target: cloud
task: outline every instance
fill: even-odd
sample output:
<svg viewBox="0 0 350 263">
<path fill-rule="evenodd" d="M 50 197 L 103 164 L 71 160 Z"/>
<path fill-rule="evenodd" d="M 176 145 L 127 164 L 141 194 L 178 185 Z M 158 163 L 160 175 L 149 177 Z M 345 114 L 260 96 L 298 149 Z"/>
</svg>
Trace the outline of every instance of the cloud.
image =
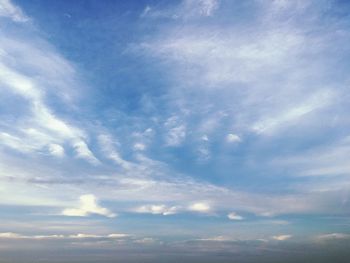
<svg viewBox="0 0 350 263">
<path fill-rule="evenodd" d="M 209 141 L 209 139 L 207 135 L 203 135 L 201 138 L 201 140 L 205 141 Z"/>
<path fill-rule="evenodd" d="M 170 215 L 175 214 L 179 211 L 179 207 L 175 206 L 157 205 L 144 205 L 146 206 L 142 206 L 135 209 L 134 211 L 140 213 L 148 213 L 155 214 Z"/>
<path fill-rule="evenodd" d="M 230 133 L 230 135 L 229 133 L 226 137 L 226 141 L 230 143 L 237 143 L 242 141 L 242 140 L 238 135 Z"/>
<path fill-rule="evenodd" d="M 218 28 L 215 33 L 204 28 L 196 28 L 189 26 L 184 28 L 180 31 L 175 27 L 170 29 L 170 34 L 164 33 L 163 37 L 159 39 L 155 38 L 153 43 L 143 42 L 139 47 L 153 56 L 160 58 L 173 65 L 181 67 L 181 65 L 193 66 L 192 70 L 175 70 L 174 73 L 183 74 L 180 83 L 187 86 L 205 90 L 207 88 L 218 88 L 218 86 L 227 87 L 227 84 L 231 84 L 236 82 L 247 83 L 253 83 L 260 78 L 267 79 L 262 74 L 265 72 L 264 67 L 269 67 L 268 73 L 272 74 L 276 71 L 281 71 L 285 68 L 276 68 L 284 63 L 283 59 L 297 52 L 297 48 L 303 44 L 303 37 L 294 31 L 286 29 L 276 30 L 266 30 L 266 34 L 262 35 L 258 32 L 250 34 L 242 34 L 240 32 L 230 31 L 230 28 Z M 197 74 L 202 77 L 193 79 L 192 74 Z M 240 41 L 235 36 L 236 34 L 241 34 Z M 249 41 L 256 36 L 255 42 Z"/>
<path fill-rule="evenodd" d="M 179 5 L 166 8 L 159 8 L 156 6 L 151 6 L 147 5 L 144 9 L 140 16 L 142 18 L 167 18 L 176 20 L 179 19 L 194 19 L 204 17 L 208 17 L 212 16 L 219 6 L 219 0 L 183 0 Z"/>
<path fill-rule="evenodd" d="M 4 233 L 0 233 L 0 238 L 16 238 L 20 237 L 20 235 L 15 233 L 9 232 L 2 232 Z"/>
<path fill-rule="evenodd" d="M 64 148 L 60 145 L 56 144 L 50 144 L 49 147 L 49 151 L 51 155 L 59 157 L 63 157 L 65 154 Z"/>
<path fill-rule="evenodd" d="M 131 236 L 127 234 L 116 233 L 105 235 L 86 234 L 84 234 L 78 233 L 80 234 L 76 234 L 67 236 L 68 238 L 79 239 L 96 238 L 101 238 L 118 239 L 127 237 Z"/>
<path fill-rule="evenodd" d="M 127 170 L 131 169 L 133 166 L 134 168 L 133 164 L 123 159 L 120 154 L 117 150 L 115 146 L 118 144 L 118 140 L 113 140 L 112 137 L 106 134 L 100 134 L 98 138 L 100 146 L 107 158 L 113 161 L 118 165 Z"/>
<path fill-rule="evenodd" d="M 14 22 L 25 22 L 29 21 L 29 19 L 18 6 L 13 5 L 10 0 L 0 0 L 0 16 L 7 17 L 11 18 Z"/>
<path fill-rule="evenodd" d="M 78 141 L 72 144 L 77 154 L 76 157 L 79 158 L 84 159 L 95 165 L 101 164 L 100 163 L 100 162 L 94 155 L 88 147 L 86 143 L 83 141 Z"/>
<path fill-rule="evenodd" d="M 350 234 L 344 233 L 333 233 L 329 234 L 325 234 L 317 236 L 316 239 L 320 241 L 335 240 L 339 240 L 350 239 Z"/>
<path fill-rule="evenodd" d="M 150 12 L 152 9 L 148 4 L 144 9 L 140 16 L 141 17 L 147 17 L 147 16 Z"/>
<path fill-rule="evenodd" d="M 100 206 L 97 202 L 97 200 L 95 196 L 91 194 L 87 194 L 89 195 L 83 195 L 79 197 L 80 205 L 78 208 L 69 208 L 62 210 L 62 214 L 66 216 L 81 216 L 83 217 L 88 216 L 91 214 L 103 215 L 104 216 L 114 218 L 112 217 L 116 217 L 116 214 L 113 213 L 106 208 Z"/>
<path fill-rule="evenodd" d="M 195 239 L 198 241 L 202 241 L 223 242 L 233 241 L 237 241 L 238 240 L 229 237 L 223 236 L 214 236 L 216 237 L 211 237 L 207 238 Z"/>
<path fill-rule="evenodd" d="M 153 238 L 149 238 L 145 237 L 147 238 L 138 239 L 134 241 L 134 243 L 141 244 L 154 244 L 158 241 L 157 240 Z"/>
<path fill-rule="evenodd" d="M 135 143 L 134 145 L 134 149 L 140 151 L 144 151 L 146 149 L 146 145 L 142 143 Z"/>
<path fill-rule="evenodd" d="M 8 232 L 4 232 L 6 233 L 0 233 L 0 239 L 33 239 L 38 240 L 59 239 L 119 239 L 129 237 L 131 236 L 127 234 L 118 233 L 114 233 L 106 235 L 85 234 L 80 233 L 78 234 L 64 235 L 60 234 L 48 235 L 24 235 L 16 233 Z"/>
<path fill-rule="evenodd" d="M 282 241 L 288 240 L 288 239 L 292 238 L 292 235 L 279 235 L 271 237 L 275 240 Z"/>
<path fill-rule="evenodd" d="M 235 212 L 231 212 L 226 216 L 231 220 L 243 220 L 244 218 L 236 213 Z"/>
<path fill-rule="evenodd" d="M 179 146 L 184 140 L 186 136 L 186 128 L 185 124 L 183 124 L 179 117 L 173 116 L 169 118 L 165 122 L 164 126 L 166 130 L 166 135 L 165 139 L 166 141 L 166 145 L 171 146 Z"/>
<path fill-rule="evenodd" d="M 277 158 L 271 164 L 281 167 L 288 167 L 289 170 L 296 166 L 294 174 L 298 176 L 325 177 L 329 177 L 332 182 L 328 181 L 321 185 L 320 183 L 314 187 L 320 190 L 332 190 L 338 182 L 331 178 L 334 177 L 345 176 L 350 173 L 350 166 L 347 157 L 350 153 L 350 141 L 348 135 L 347 137 L 334 140 L 327 144 L 318 146 L 314 148 L 305 150 L 294 154 Z M 338 181 L 345 187 L 348 183 Z"/>
<path fill-rule="evenodd" d="M 1 144 L 11 148 L 17 150 L 21 152 L 27 152 L 35 150 L 36 147 L 27 145 L 21 143 L 21 139 L 13 135 L 9 134 L 5 132 L 1 132 L 0 135 L 1 140 Z"/>
<path fill-rule="evenodd" d="M 215 10 L 218 8 L 219 4 L 219 0 L 184 0 L 183 3 L 183 11 L 185 16 L 212 16 Z"/>
<path fill-rule="evenodd" d="M 209 204 L 202 202 L 196 202 L 198 203 L 194 203 L 189 206 L 188 209 L 190 211 L 202 213 L 206 213 L 210 212 L 211 208 L 209 205 Z"/>
<path fill-rule="evenodd" d="M 76 80 L 76 73 L 71 64 L 62 57 L 58 53 L 52 46 L 43 39 L 39 40 L 35 37 L 28 39 L 27 34 L 15 33 L 7 34 L 6 29 L 1 29 L 0 34 L 0 50 L 2 50 L 0 66 L 0 82 L 4 88 L 2 92 L 7 95 L 10 100 L 20 100 L 20 107 L 14 108 L 9 104 L 5 104 L 5 110 L 2 114 L 2 120 L 0 124 L 3 130 L 2 135 L 5 140 L 1 143 L 20 152 L 39 153 L 46 151 L 57 157 L 62 157 L 62 149 L 52 151 L 52 145 L 59 145 L 66 144 L 76 150 L 76 156 L 95 164 L 99 162 L 86 144 L 87 138 L 86 132 L 63 118 L 57 116 L 57 112 L 48 103 L 52 96 L 56 98 L 56 103 L 63 105 L 66 109 L 73 108 L 72 99 L 75 90 L 80 90 L 81 83 Z M 32 25 L 23 24 L 23 27 L 31 29 Z M 72 85 L 76 88 L 68 90 Z M 75 111 L 71 111 L 72 116 Z"/>
<path fill-rule="evenodd" d="M 277 26 L 280 17 L 285 17 L 285 12 L 279 9 L 272 16 L 270 8 L 275 5 L 273 1 L 264 3 L 255 3 L 258 7 L 268 11 L 249 16 L 252 24 L 246 25 L 218 24 L 214 22 L 202 25 L 189 21 L 181 24 L 176 22 L 170 23 L 162 30 L 141 42 L 132 50 L 138 54 L 142 54 L 159 61 L 160 67 L 164 67 L 169 80 L 169 86 L 176 87 L 173 92 L 175 104 L 180 100 L 184 105 L 189 104 L 196 98 L 201 101 L 200 105 L 209 104 L 215 113 L 224 110 L 230 115 L 228 127 L 234 127 L 238 134 L 242 134 L 254 132 L 262 136 L 269 134 L 280 134 L 287 130 L 291 133 L 291 127 L 306 129 L 308 125 L 315 124 L 322 125 L 320 119 L 325 111 L 332 109 L 336 104 L 342 84 L 338 86 L 333 80 L 323 82 L 316 78 L 322 71 L 325 78 L 334 70 L 328 67 L 320 66 L 328 59 L 324 54 L 324 50 L 332 50 L 332 46 L 324 43 L 330 43 L 328 28 L 320 33 L 317 22 L 304 25 L 298 20 L 299 15 L 304 18 L 310 10 L 301 8 L 299 13 L 292 20 L 281 27 Z M 243 7 L 225 2 L 228 8 L 239 11 Z M 189 112 L 197 112 L 200 104 L 193 104 L 193 107 L 189 106 Z M 302 70 L 304 62 L 312 65 L 307 72 Z M 189 97 L 177 90 L 191 90 Z M 208 119 L 207 111 L 203 116 L 199 114 L 195 118 Z M 317 36 L 310 36 L 308 32 L 318 32 Z M 315 22 L 320 17 L 315 14 Z M 292 7 L 286 7 L 290 12 Z M 212 99 L 205 100 L 206 96 Z M 318 57 L 317 62 L 313 56 Z M 218 124 L 223 126 L 223 121 Z M 248 11 L 243 8 L 243 12 Z M 333 83 L 329 85 L 324 83 Z"/>
<path fill-rule="evenodd" d="M 331 104 L 335 96 L 334 92 L 330 90 L 321 90 L 313 94 L 302 103 L 298 105 L 294 105 L 290 108 L 285 110 L 284 112 L 280 112 L 277 116 L 267 118 L 259 121 L 253 125 L 253 130 L 259 133 L 270 133 L 274 132 L 278 129 L 285 128 L 289 126 L 287 125 L 296 121 L 306 115 L 314 111 L 325 107 Z"/>
</svg>

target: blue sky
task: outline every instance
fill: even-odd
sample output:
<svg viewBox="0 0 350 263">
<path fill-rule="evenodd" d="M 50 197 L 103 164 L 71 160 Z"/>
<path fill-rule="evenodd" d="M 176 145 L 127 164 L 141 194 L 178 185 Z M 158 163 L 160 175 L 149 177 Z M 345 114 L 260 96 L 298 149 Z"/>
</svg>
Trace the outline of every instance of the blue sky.
<svg viewBox="0 0 350 263">
<path fill-rule="evenodd" d="M 246 255 L 246 262 L 254 262 L 260 254 L 271 260 L 281 254 L 301 256 L 300 246 L 307 246 L 323 259 L 325 255 L 343 255 L 350 238 L 349 221 L 350 126 L 349 115 L 350 3 L 346 1 L 279 0 L 263 1 L 196 0 L 162 1 L 86 1 L 0 0 L 0 249 L 3 253 L 0 262 L 31 260 L 66 262 L 80 256 L 81 261 L 94 260 L 109 262 L 119 254 L 123 262 L 138 262 L 135 253 L 146 262 L 173 260 L 180 252 L 184 262 L 208 261 L 225 262 L 232 256 Z M 18 254 L 13 252 L 20 246 L 24 248 Z"/>
</svg>

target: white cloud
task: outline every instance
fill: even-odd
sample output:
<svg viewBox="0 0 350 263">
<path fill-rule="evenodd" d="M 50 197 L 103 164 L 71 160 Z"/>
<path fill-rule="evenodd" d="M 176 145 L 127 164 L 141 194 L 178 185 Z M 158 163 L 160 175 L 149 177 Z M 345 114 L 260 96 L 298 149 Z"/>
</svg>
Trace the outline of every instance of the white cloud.
<svg viewBox="0 0 350 263">
<path fill-rule="evenodd" d="M 306 188 L 313 191 L 329 191 L 334 190 L 347 189 L 349 183 L 345 180 L 339 180 L 341 178 L 333 179 L 338 176 L 346 176 L 350 174 L 350 165 L 348 159 L 350 152 L 350 144 L 349 137 L 344 137 L 330 143 L 290 155 L 277 158 L 271 163 L 274 165 L 280 167 L 287 167 L 296 171 L 293 174 L 297 176 L 315 176 L 330 177 L 327 181 L 314 182 L 313 188 L 311 185 L 300 185 L 300 187 L 304 189 L 303 191 L 307 190 Z"/>
<path fill-rule="evenodd" d="M 242 141 L 242 140 L 238 135 L 230 133 L 230 135 L 229 133 L 226 137 L 227 142 L 232 143 L 237 143 Z"/>
<path fill-rule="evenodd" d="M 90 234 L 86 234 L 78 233 L 80 234 L 75 234 L 67 236 L 65 237 L 76 239 L 82 239 L 99 238 L 103 238 L 118 239 L 128 237 L 131 235 L 125 234 L 116 233 L 105 235 L 100 235 Z"/>
<path fill-rule="evenodd" d="M 242 220 L 245 218 L 241 216 L 234 212 L 232 212 L 228 214 L 227 217 L 231 220 Z"/>
<path fill-rule="evenodd" d="M 218 8 L 219 4 L 219 0 L 184 0 L 182 9 L 183 7 L 184 16 L 198 16 L 196 15 L 203 16 L 212 16 L 215 10 Z"/>
<path fill-rule="evenodd" d="M 207 135 L 203 135 L 201 138 L 201 140 L 205 141 L 209 141 L 209 139 Z"/>
<path fill-rule="evenodd" d="M 10 0 L 0 0 L 0 16 L 7 17 L 11 18 L 13 21 L 18 22 L 27 22 L 29 19 L 18 6 L 13 5 Z"/>
<path fill-rule="evenodd" d="M 204 17 L 209 17 L 213 15 L 215 11 L 219 6 L 219 0 L 183 0 L 179 5 L 175 6 L 171 6 L 170 8 L 160 9 L 155 6 L 151 6 L 147 5 L 144 9 L 140 16 L 140 17 L 145 18 L 168 18 L 176 20 L 177 19 L 194 19 Z"/>
<path fill-rule="evenodd" d="M 39 152 L 45 149 L 50 149 L 52 144 L 60 145 L 65 142 L 71 146 L 76 148 L 78 157 L 83 158 L 93 163 L 97 163 L 96 157 L 89 151 L 85 141 L 86 137 L 85 132 L 81 129 L 72 125 L 67 121 L 57 117 L 53 111 L 47 105 L 46 101 L 49 93 L 57 92 L 55 95 L 63 99 L 66 104 L 70 99 L 69 91 L 57 89 L 50 89 L 50 87 L 55 85 L 64 87 L 74 85 L 78 88 L 80 84 L 74 81 L 74 71 L 71 65 L 66 61 L 47 43 L 44 40 L 39 43 L 23 40 L 19 37 L 12 39 L 5 36 L 0 42 L 0 49 L 4 50 L 0 67 L 0 83 L 2 83 L 5 91 L 11 95 L 20 96 L 23 100 L 23 106 L 28 109 L 20 115 L 18 123 L 10 123 L 2 122 L 8 129 L 5 143 L 18 151 Z M 11 62 L 11 61 L 21 61 L 21 67 Z M 28 75 L 28 71 L 33 72 L 33 78 Z M 72 107 L 69 103 L 65 107 Z"/>
<path fill-rule="evenodd" d="M 115 233 L 111 234 L 110 234 L 106 237 L 111 238 L 122 238 L 130 236 L 129 234 Z"/>
<path fill-rule="evenodd" d="M 203 89 L 213 87 L 218 88 L 219 86 L 223 88 L 228 84 L 236 82 L 243 83 L 253 83 L 261 78 L 266 80 L 266 68 L 269 68 L 268 74 L 272 74 L 284 70 L 285 66 L 283 68 L 284 59 L 295 53 L 299 52 L 298 48 L 303 44 L 303 37 L 294 31 L 284 30 L 270 30 L 266 29 L 266 34 L 257 33 L 245 34 L 238 32 L 232 31 L 228 28 L 220 29 L 214 33 L 203 28 L 196 28 L 188 27 L 184 28 L 180 31 L 173 27 L 174 32 L 163 35 L 158 39 L 156 38 L 153 43 L 141 43 L 140 48 L 154 56 L 160 57 L 171 63 L 179 66 L 186 65 L 190 66 L 194 69 L 190 71 L 175 70 L 175 72 L 181 74 L 179 77 L 180 83 L 190 87 L 202 88 Z M 250 40 L 255 37 L 254 43 Z M 242 37 L 237 39 L 238 34 Z"/>
<path fill-rule="evenodd" d="M 20 237 L 20 235 L 16 233 L 8 232 L 2 232 L 4 233 L 0 233 L 0 238 L 16 238 Z"/>
<path fill-rule="evenodd" d="M 167 146 L 179 146 L 184 140 L 186 136 L 186 127 L 178 117 L 175 116 L 168 118 L 165 123 L 164 126 L 166 130 L 166 138 L 165 138 Z"/>
<path fill-rule="evenodd" d="M 253 130 L 259 133 L 272 133 L 281 128 L 286 128 L 290 124 L 296 121 L 311 112 L 325 107 L 330 105 L 335 96 L 335 92 L 328 90 L 321 90 L 313 94 L 302 103 L 298 105 L 294 105 L 290 108 L 286 109 L 282 112 L 279 112 L 276 116 L 272 117 L 265 118 L 259 121 L 253 125 Z"/>
<path fill-rule="evenodd" d="M 194 203 L 189 206 L 188 209 L 191 211 L 202 213 L 206 213 L 210 212 L 211 208 L 209 204 L 202 202 L 196 202 L 198 203 Z"/>
<path fill-rule="evenodd" d="M 16 150 L 23 152 L 33 151 L 35 148 L 21 143 L 21 139 L 17 137 L 12 135 L 5 132 L 0 132 L 0 134 L 1 144 Z"/>
<path fill-rule="evenodd" d="M 88 216 L 91 214 L 95 214 L 102 215 L 108 217 L 116 217 L 116 215 L 106 208 L 102 207 L 99 205 L 95 196 L 91 194 L 87 194 L 89 195 L 83 195 L 79 197 L 80 204 L 78 208 L 69 208 L 62 210 L 62 214 L 66 216 L 80 216 L 85 217 L 83 216 Z"/>
<path fill-rule="evenodd" d="M 57 144 L 50 144 L 48 149 L 50 154 L 57 157 L 63 157 L 65 154 L 64 148 L 61 145 Z"/>
<path fill-rule="evenodd" d="M 134 149 L 140 151 L 144 151 L 146 149 L 146 145 L 142 143 L 135 143 L 134 145 Z"/>
<path fill-rule="evenodd" d="M 277 235 L 272 237 L 274 240 L 283 241 L 287 240 L 293 237 L 291 236 L 293 235 Z"/>
<path fill-rule="evenodd" d="M 28 77 L 13 70 L 2 63 L 0 63 L 0 80 L 5 86 L 6 87 L 10 88 L 13 92 L 22 96 L 28 99 L 33 100 L 36 104 L 39 101 L 42 95 L 42 92 L 34 87 L 34 84 L 32 80 Z"/>
<path fill-rule="evenodd" d="M 339 240 L 350 239 L 350 234 L 342 233 L 333 233 L 329 234 L 325 234 L 317 236 L 316 239 L 320 241 L 335 240 Z"/>
<path fill-rule="evenodd" d="M 88 147 L 86 143 L 83 141 L 79 140 L 74 143 L 73 146 L 77 154 L 76 157 L 84 159 L 95 165 L 101 164 L 100 163 L 100 162 L 94 155 Z"/>
<path fill-rule="evenodd" d="M 106 235 L 86 234 L 79 233 L 79 234 L 64 235 L 60 234 L 48 235 L 24 235 L 16 233 L 8 232 L 3 232 L 5 233 L 0 233 L 0 239 L 33 239 L 37 240 L 54 239 L 117 239 L 129 237 L 131 236 L 127 234 L 118 233 L 114 233 Z"/>
<path fill-rule="evenodd" d="M 175 206 L 157 205 L 145 205 L 140 207 L 139 207 L 134 210 L 135 212 L 142 213 L 160 214 L 165 215 L 170 215 L 175 214 L 179 211 L 179 207 Z"/>
<path fill-rule="evenodd" d="M 216 237 L 211 237 L 205 238 L 195 239 L 198 241 L 205 241 L 222 242 L 235 241 L 237 240 L 229 237 L 223 236 L 214 236 Z"/>
<path fill-rule="evenodd" d="M 106 134 L 100 134 L 98 138 L 100 146 L 103 152 L 106 156 L 109 159 L 113 161 L 118 165 L 127 170 L 135 166 L 132 163 L 125 160 L 121 157 L 120 153 L 116 150 L 116 145 L 118 145 L 118 141 L 113 139 L 112 137 Z"/>
<path fill-rule="evenodd" d="M 168 132 L 166 140 L 167 141 L 167 145 L 172 146 L 176 146 L 180 145 L 183 141 L 186 135 L 186 127 L 183 125 L 179 125 L 181 126 L 173 127 L 168 131 Z"/>
</svg>

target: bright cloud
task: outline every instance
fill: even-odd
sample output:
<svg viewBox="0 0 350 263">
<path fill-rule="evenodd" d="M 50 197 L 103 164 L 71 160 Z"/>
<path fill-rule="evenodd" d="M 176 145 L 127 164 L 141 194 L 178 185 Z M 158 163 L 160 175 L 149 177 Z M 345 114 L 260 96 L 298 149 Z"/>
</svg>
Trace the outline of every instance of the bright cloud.
<svg viewBox="0 0 350 263">
<path fill-rule="evenodd" d="M 135 143 L 134 145 L 134 149 L 140 151 L 142 151 L 146 149 L 146 145 L 142 143 Z"/>
<path fill-rule="evenodd" d="M 194 203 L 189 206 L 188 209 L 191 211 L 202 213 L 206 213 L 210 212 L 211 208 L 209 204 L 202 202 L 196 202 L 198 203 Z"/>
<path fill-rule="evenodd" d="M 228 134 L 226 137 L 227 142 L 231 143 L 235 143 L 240 142 L 242 141 L 240 137 L 238 135 L 234 134 Z"/>
<path fill-rule="evenodd" d="M 234 212 L 230 212 L 227 216 L 230 220 L 242 220 L 245 218 L 241 216 Z"/>
<path fill-rule="evenodd" d="M 63 157 L 65 153 L 64 154 L 64 149 L 61 145 L 55 144 L 50 144 L 49 146 L 49 150 L 50 154 L 52 154 L 54 156 Z"/>
<path fill-rule="evenodd" d="M 292 235 L 279 235 L 271 237 L 275 240 L 282 241 L 288 240 L 288 239 L 292 238 Z"/>
<path fill-rule="evenodd" d="M 69 208 L 62 210 L 62 214 L 66 216 L 81 216 L 83 217 L 88 216 L 92 214 L 102 215 L 108 217 L 112 217 L 110 218 L 116 217 L 116 215 L 106 208 L 102 207 L 99 205 L 95 196 L 91 194 L 87 195 L 84 195 L 80 196 L 79 201 L 80 204 L 78 208 Z"/>
</svg>

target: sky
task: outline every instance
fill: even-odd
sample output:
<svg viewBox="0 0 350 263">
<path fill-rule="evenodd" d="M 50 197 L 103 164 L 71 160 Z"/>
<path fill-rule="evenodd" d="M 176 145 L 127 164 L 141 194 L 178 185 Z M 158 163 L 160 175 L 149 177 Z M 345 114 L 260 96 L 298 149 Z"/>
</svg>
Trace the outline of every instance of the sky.
<svg viewBox="0 0 350 263">
<path fill-rule="evenodd" d="M 73 1 L 17 0 L 0 0 L 0 263 L 41 262 L 54 263 L 77 262 L 279 262 L 282 257 L 288 262 L 349 262 L 350 258 L 350 92 L 350 2 L 345 0 L 132 0 L 77 0 Z"/>
</svg>

